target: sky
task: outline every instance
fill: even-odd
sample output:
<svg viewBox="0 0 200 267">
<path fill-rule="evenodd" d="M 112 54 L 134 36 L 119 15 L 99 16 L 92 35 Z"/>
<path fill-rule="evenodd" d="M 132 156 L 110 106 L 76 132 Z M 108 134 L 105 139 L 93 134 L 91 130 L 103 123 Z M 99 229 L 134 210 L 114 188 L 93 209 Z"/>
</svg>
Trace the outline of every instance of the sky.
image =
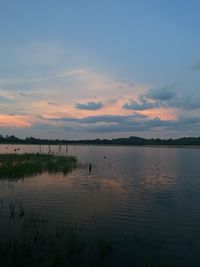
<svg viewBox="0 0 200 267">
<path fill-rule="evenodd" d="M 0 0 L 0 135 L 13 135 L 23 138 L 30 136 L 41 138 L 86 139 L 101 138 L 112 138 L 134 136 L 139 136 L 147 138 L 176 138 L 184 136 L 200 136 L 200 1 L 164 0 L 58 0 Z"/>
</svg>

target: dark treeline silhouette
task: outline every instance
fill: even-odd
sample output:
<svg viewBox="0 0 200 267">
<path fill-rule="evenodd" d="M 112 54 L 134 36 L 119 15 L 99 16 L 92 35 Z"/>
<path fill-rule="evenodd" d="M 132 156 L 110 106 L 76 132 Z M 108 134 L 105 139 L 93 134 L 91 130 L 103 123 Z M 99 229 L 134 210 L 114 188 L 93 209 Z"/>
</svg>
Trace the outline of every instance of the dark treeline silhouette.
<svg viewBox="0 0 200 267">
<path fill-rule="evenodd" d="M 177 139 L 162 139 L 156 138 L 148 139 L 132 136 L 131 136 L 127 138 L 105 139 L 101 139 L 85 140 L 72 140 L 50 139 L 40 139 L 32 137 L 28 137 L 24 139 L 22 139 L 18 138 L 13 135 L 4 137 L 0 134 L 0 143 L 3 144 L 42 144 L 47 145 L 51 144 L 54 145 L 63 144 L 68 145 L 66 144 L 99 145 L 140 145 L 144 146 L 153 145 L 157 145 L 178 146 L 191 146 L 200 145 L 200 137 L 185 137 Z"/>
</svg>

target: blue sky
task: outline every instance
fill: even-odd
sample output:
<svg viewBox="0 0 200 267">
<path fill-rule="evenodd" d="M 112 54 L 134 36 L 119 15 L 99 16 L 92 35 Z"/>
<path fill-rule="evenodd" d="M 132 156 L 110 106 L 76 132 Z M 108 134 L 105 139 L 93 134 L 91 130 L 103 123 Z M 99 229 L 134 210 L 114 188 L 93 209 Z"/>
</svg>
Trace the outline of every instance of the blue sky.
<svg viewBox="0 0 200 267">
<path fill-rule="evenodd" d="M 199 14 L 200 6 L 200 1 L 153 0 L 149 1 L 118 1 L 114 0 L 88 1 L 45 0 L 41 1 L 20 0 L 16 1 L 6 0 L 0 0 L 0 134 L 15 134 L 21 137 L 30 136 L 54 138 L 108 138 L 122 136 L 137 135 L 147 137 L 165 137 L 198 136 L 200 128 L 200 20 Z"/>
</svg>

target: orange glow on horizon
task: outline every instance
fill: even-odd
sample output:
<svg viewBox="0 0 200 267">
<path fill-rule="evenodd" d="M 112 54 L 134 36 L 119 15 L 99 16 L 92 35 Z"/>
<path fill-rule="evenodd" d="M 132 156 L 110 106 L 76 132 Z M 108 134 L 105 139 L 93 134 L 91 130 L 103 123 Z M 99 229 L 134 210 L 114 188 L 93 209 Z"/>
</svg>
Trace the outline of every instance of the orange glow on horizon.
<svg viewBox="0 0 200 267">
<path fill-rule="evenodd" d="M 32 125 L 30 118 L 27 117 L 29 116 L 15 115 L 10 115 L 0 114 L 0 126 L 3 127 L 18 128 L 22 127 L 23 128 L 31 127 Z"/>
<path fill-rule="evenodd" d="M 156 117 L 162 120 L 176 120 L 177 118 L 176 111 L 171 109 L 164 108 L 160 108 L 158 109 L 152 109 L 141 111 L 138 112 L 138 113 L 149 117 L 150 118 L 156 118 Z"/>
<path fill-rule="evenodd" d="M 101 109 L 95 110 L 82 110 L 75 108 L 75 105 L 63 105 L 65 104 L 58 105 L 54 105 L 44 101 L 30 103 L 30 107 L 32 114 L 18 115 L 0 114 L 0 127 L 21 128 L 19 127 L 26 128 L 32 126 L 39 121 L 42 123 L 46 123 L 53 126 L 64 124 L 68 122 L 60 122 L 52 119 L 68 118 L 81 119 L 88 117 L 97 116 L 130 116 L 136 114 L 146 115 L 145 116 L 150 119 L 158 118 L 161 120 L 176 120 L 178 115 L 176 109 L 170 109 L 164 108 L 144 110 L 128 110 L 123 108 L 123 104 L 126 102 L 127 98 L 121 98 L 114 101 L 107 102 Z M 41 114 L 42 114 L 42 118 L 33 114 Z"/>
</svg>

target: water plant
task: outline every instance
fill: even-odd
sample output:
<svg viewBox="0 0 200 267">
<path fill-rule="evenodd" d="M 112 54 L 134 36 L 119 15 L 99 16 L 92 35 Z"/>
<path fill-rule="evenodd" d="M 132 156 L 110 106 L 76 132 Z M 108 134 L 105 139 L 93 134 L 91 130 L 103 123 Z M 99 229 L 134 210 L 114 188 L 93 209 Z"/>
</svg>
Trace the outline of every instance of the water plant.
<svg viewBox="0 0 200 267">
<path fill-rule="evenodd" d="M 10 219 L 15 221 L 16 224 L 20 223 L 21 226 L 20 231 L 5 239 L 0 241 L 0 266 L 31 267 L 36 266 L 40 267 L 47 266 L 51 267 L 56 266 L 62 267 L 67 266 L 102 266 L 101 262 L 102 258 L 106 264 L 106 257 L 111 253 L 110 244 L 107 240 L 99 240 L 93 237 L 92 240 L 86 235 L 82 224 L 54 224 L 53 222 L 46 219 L 41 215 L 33 212 L 24 214 L 22 221 L 18 218 L 21 211 L 16 206 L 14 211 L 17 215 Z M 14 205 L 15 204 L 11 203 L 11 210 Z"/>
<path fill-rule="evenodd" d="M 77 167 L 77 160 L 75 157 L 71 156 L 52 155 L 48 154 L 0 154 L 0 179 L 6 179 L 15 180 L 29 176 L 33 176 L 39 174 L 43 172 L 54 173 L 61 172 L 65 175 L 72 170 Z"/>
<path fill-rule="evenodd" d="M 35 210 L 25 210 L 21 203 L 10 203 L 9 209 L 11 214 L 10 219 L 15 224 L 17 231 L 0 240 L 0 266 L 7 267 L 15 266 L 16 267 L 52 267 L 73 266 L 79 267 L 94 266 L 98 267 L 102 266 L 113 267 L 128 266 L 133 267 L 175 267 L 175 264 L 162 262 L 163 263 L 155 263 L 149 258 L 145 256 L 145 251 L 141 250 L 143 252 L 144 258 L 137 257 L 136 251 L 134 251 L 130 254 L 116 247 L 112 240 L 106 235 L 101 232 L 97 233 L 96 231 L 88 233 L 88 226 L 81 223 L 67 222 L 56 222 L 48 218 L 43 214 Z M 183 265 L 188 267 L 191 265 Z"/>
</svg>

